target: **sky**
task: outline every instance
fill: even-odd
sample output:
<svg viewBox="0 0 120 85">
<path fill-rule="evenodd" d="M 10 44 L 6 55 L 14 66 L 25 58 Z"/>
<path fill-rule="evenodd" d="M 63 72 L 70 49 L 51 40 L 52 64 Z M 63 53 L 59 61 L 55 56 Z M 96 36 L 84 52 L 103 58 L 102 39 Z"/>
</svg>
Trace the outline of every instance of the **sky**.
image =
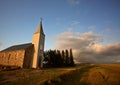
<svg viewBox="0 0 120 85">
<path fill-rule="evenodd" d="M 120 63 L 120 40 L 119 36 L 120 32 L 120 0 L 0 0 L 0 50 L 2 50 L 8 47 L 13 45 L 20 44 L 28 43 L 32 41 L 32 36 L 39 24 L 42 16 L 43 29 L 46 36 L 45 37 L 45 50 L 54 49 L 68 49 L 72 48 L 73 50 L 75 62 L 80 62 L 101 63 Z"/>
</svg>

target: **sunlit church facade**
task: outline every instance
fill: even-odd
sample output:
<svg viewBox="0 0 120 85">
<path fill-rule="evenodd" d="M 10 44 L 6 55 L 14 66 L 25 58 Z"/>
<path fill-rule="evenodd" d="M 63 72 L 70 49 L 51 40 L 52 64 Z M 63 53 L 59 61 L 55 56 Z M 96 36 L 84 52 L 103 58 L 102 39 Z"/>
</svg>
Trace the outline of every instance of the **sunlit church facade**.
<svg viewBox="0 0 120 85">
<path fill-rule="evenodd" d="M 1 51 L 0 52 L 0 65 L 7 66 L 15 66 L 23 68 L 41 68 L 43 65 L 43 59 L 44 47 L 45 35 L 43 31 L 42 22 L 43 21 L 41 21 L 37 29 L 33 35 L 32 39 L 32 43 L 28 43 L 24 44 L 16 45 L 9 47 Z"/>
</svg>

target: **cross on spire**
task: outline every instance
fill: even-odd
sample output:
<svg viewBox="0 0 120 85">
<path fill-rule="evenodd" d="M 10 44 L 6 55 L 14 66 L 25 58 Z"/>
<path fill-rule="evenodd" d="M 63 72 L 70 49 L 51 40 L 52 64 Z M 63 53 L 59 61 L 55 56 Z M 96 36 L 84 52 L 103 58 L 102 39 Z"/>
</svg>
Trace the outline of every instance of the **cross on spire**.
<svg viewBox="0 0 120 85">
<path fill-rule="evenodd" d="M 40 23 L 42 23 L 42 19 L 43 20 L 41 16 L 40 20 L 41 19 Z"/>
</svg>

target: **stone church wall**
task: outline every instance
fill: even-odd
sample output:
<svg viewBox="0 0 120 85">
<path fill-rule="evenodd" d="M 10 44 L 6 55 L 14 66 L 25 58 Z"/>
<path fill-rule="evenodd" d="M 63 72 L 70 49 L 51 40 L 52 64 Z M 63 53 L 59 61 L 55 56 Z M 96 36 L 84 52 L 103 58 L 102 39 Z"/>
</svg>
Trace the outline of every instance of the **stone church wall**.
<svg viewBox="0 0 120 85">
<path fill-rule="evenodd" d="M 25 50 L 15 50 L 15 51 L 1 52 L 0 53 L 0 65 L 9 66 L 14 66 L 23 67 L 23 63 Z"/>
<path fill-rule="evenodd" d="M 23 64 L 23 68 L 32 68 L 33 56 L 33 50 L 34 48 L 32 44 L 31 47 L 30 45 L 27 49 L 26 47 L 24 60 Z"/>
</svg>

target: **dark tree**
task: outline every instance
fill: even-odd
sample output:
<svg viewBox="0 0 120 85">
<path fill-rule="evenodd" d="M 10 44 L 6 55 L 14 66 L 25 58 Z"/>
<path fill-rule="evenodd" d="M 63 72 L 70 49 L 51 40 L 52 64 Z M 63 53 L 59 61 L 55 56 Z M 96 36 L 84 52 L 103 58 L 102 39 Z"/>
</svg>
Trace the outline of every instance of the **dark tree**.
<svg viewBox="0 0 120 85">
<path fill-rule="evenodd" d="M 69 54 L 67 48 L 65 51 L 65 64 L 68 65 L 69 63 Z"/>
<path fill-rule="evenodd" d="M 57 50 L 57 55 L 56 53 L 57 60 L 56 58 L 57 63 L 56 61 L 57 65 L 58 66 L 62 66 L 63 61 L 62 58 L 60 51 L 61 50 Z"/>
<path fill-rule="evenodd" d="M 65 65 L 65 53 L 63 49 L 61 55 L 62 60 L 62 64 Z"/>
<path fill-rule="evenodd" d="M 62 52 L 59 50 L 49 50 L 44 52 L 44 67 L 59 67 L 72 66 L 74 64 L 73 59 L 72 49 L 70 49 L 70 54 L 66 48 L 65 52 L 63 49 Z"/>
<path fill-rule="evenodd" d="M 73 56 L 72 49 L 70 49 L 70 66 L 73 66 L 74 64 Z"/>
</svg>

